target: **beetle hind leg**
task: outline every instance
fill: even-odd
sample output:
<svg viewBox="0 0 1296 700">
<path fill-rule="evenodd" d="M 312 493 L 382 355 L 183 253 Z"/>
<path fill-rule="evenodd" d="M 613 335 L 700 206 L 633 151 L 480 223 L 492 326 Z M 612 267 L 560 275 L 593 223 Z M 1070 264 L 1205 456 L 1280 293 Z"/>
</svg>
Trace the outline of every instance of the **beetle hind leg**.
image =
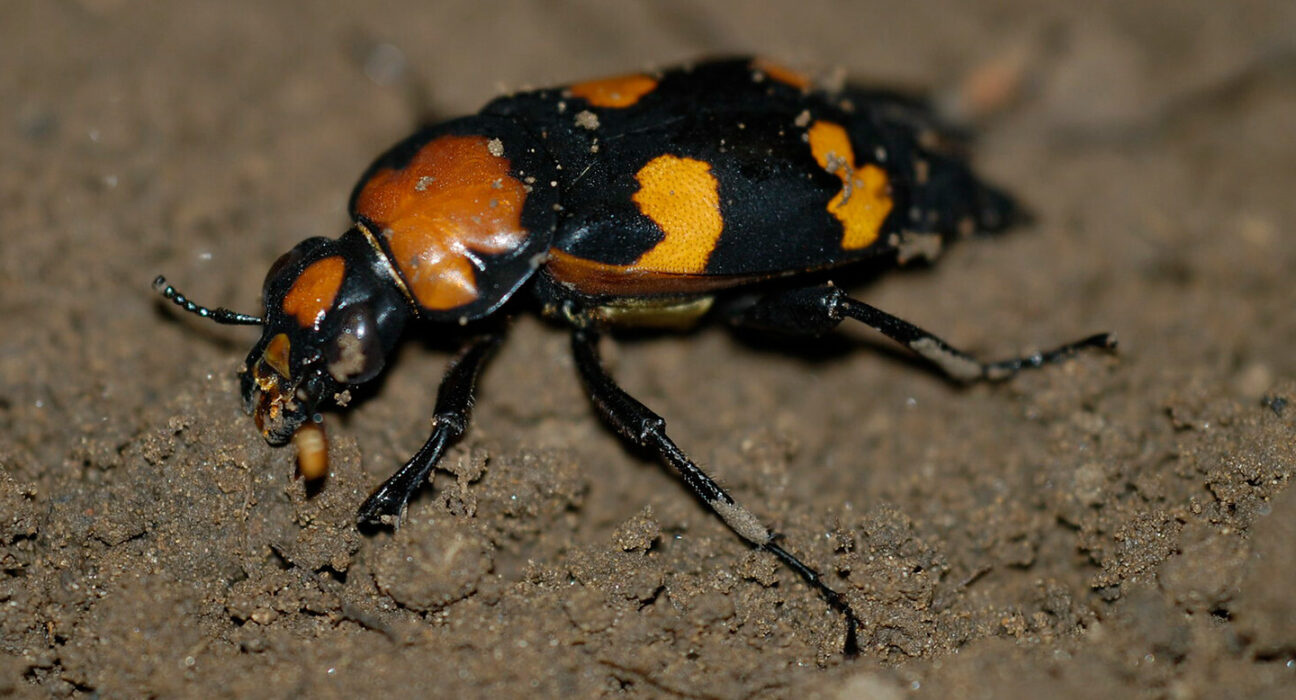
<svg viewBox="0 0 1296 700">
<path fill-rule="evenodd" d="M 840 593 L 824 582 L 820 573 L 777 544 L 778 536 L 772 532 L 752 513 L 740 504 L 699 467 L 667 436 L 663 419 L 619 387 L 603 367 L 598 352 L 599 333 L 586 327 L 573 330 L 572 345 L 576 364 L 593 403 L 605 419 L 628 441 L 653 451 L 676 472 L 685 483 L 730 529 L 753 545 L 772 554 L 800 576 L 836 611 L 846 619 L 846 631 L 843 650 L 850 657 L 858 653 L 857 633 L 860 623 L 850 604 Z"/>
<path fill-rule="evenodd" d="M 795 334 L 819 335 L 828 332 L 848 318 L 859 321 L 892 339 L 933 364 L 949 377 L 960 382 L 1007 380 L 1023 369 L 1035 368 L 1065 360 L 1082 349 L 1091 348 L 1114 350 L 1117 344 L 1114 334 L 1102 332 L 1041 352 L 994 362 L 982 362 L 971 355 L 952 346 L 933 334 L 882 310 L 847 296 L 841 289 L 829 285 L 778 292 L 764 296 L 733 319 L 740 325 Z"/>
</svg>

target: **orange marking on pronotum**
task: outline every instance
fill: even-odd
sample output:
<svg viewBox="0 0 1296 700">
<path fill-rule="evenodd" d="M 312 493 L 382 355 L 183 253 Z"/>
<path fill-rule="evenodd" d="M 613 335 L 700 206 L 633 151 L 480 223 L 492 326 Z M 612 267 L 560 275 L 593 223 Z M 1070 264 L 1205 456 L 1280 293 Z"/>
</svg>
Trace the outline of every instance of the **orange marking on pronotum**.
<svg viewBox="0 0 1296 700">
<path fill-rule="evenodd" d="M 364 185 L 355 205 L 359 214 L 373 221 L 391 251 L 391 257 L 419 304 L 432 310 L 449 310 L 472 302 L 478 298 L 477 276 L 482 256 L 508 253 L 523 245 L 528 235 L 520 220 L 526 197 L 525 185 L 510 175 L 510 161 L 504 157 L 501 143 L 481 136 L 442 136 L 424 145 L 407 166 L 399 170 L 385 169 L 374 174 Z"/>
</svg>

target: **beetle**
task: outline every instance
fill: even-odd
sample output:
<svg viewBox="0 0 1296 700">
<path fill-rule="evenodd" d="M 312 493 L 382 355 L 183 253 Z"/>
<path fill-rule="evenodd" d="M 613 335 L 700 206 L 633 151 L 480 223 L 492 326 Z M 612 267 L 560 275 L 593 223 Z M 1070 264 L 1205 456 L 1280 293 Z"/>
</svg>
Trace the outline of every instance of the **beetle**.
<svg viewBox="0 0 1296 700">
<path fill-rule="evenodd" d="M 619 387 L 600 362 L 599 337 L 620 327 L 686 327 L 719 314 L 741 326 L 816 337 L 853 318 L 900 343 L 957 381 L 996 380 L 1067 357 L 1082 348 L 1115 348 L 1114 335 L 1098 334 L 1034 355 L 985 364 L 916 326 L 856 299 L 824 280 L 841 267 L 867 260 L 934 258 L 952 238 L 1004 229 L 1023 217 L 1016 201 L 971 172 L 959 134 L 942 123 L 923 99 L 850 85 L 821 86 L 799 72 L 759 59 L 733 58 L 501 96 L 475 114 L 422 128 L 385 152 L 363 173 L 349 200 L 352 227 L 337 239 L 309 238 L 275 261 L 264 280 L 264 318 L 195 304 L 158 276 L 154 285 L 166 299 L 218 323 L 260 325 L 263 331 L 239 374 L 243 404 L 270 445 L 297 442 L 302 473 L 311 479 L 328 471 L 320 410 L 379 375 L 410 321 L 463 339 L 461 352 L 449 364 L 438 391 L 431 434 L 423 446 L 358 508 L 360 524 L 395 525 L 446 449 L 466 432 L 478 376 L 505 332 L 505 324 L 480 323 L 529 307 L 569 328 L 576 368 L 598 412 L 625 440 L 655 453 L 737 535 L 788 565 L 845 618 L 845 651 L 855 654 L 859 621 L 847 599 L 778 542 L 772 530 L 728 493 L 670 439 L 662 418 Z"/>
</svg>

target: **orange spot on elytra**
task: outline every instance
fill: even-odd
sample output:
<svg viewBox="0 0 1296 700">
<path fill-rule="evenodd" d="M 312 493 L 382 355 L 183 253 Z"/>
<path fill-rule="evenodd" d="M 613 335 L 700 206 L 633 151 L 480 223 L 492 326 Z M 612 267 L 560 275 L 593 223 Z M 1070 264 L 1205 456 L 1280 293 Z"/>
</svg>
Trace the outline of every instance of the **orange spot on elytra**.
<svg viewBox="0 0 1296 700">
<path fill-rule="evenodd" d="M 592 106 L 607 108 L 624 108 L 634 105 L 646 94 L 656 88 L 658 81 L 650 76 L 639 74 L 583 82 L 570 86 L 568 90 L 572 96 L 584 99 Z"/>
<path fill-rule="evenodd" d="M 642 213 L 655 222 L 665 235 L 664 239 L 640 257 L 635 264 L 636 268 L 679 274 L 702 273 L 724 227 L 719 205 L 718 183 L 707 162 L 665 154 L 652 160 L 635 174 L 641 188 L 632 197 Z"/>
<path fill-rule="evenodd" d="M 424 145 L 407 166 L 399 170 L 385 169 L 374 174 L 364 185 L 355 205 L 358 213 L 376 223 L 391 252 L 393 262 L 401 272 L 417 302 L 431 310 L 450 310 L 470 303 L 478 298 L 477 274 L 484 264 L 481 255 L 496 255 L 512 251 L 523 245 L 528 235 L 521 223 L 521 213 L 526 197 L 525 186 L 510 175 L 510 161 L 500 154 L 500 145 L 482 136 L 441 136 Z"/>
<path fill-rule="evenodd" d="M 761 72 L 771 79 L 797 89 L 805 91 L 812 87 L 813 82 L 809 76 L 801 72 L 763 58 L 755 58 L 751 64 L 751 68 Z"/>
<path fill-rule="evenodd" d="M 345 264 L 341 256 L 331 256 L 319 260 L 306 267 L 293 283 L 285 297 L 282 306 L 284 312 L 296 318 L 299 324 L 304 327 L 313 327 L 331 307 L 340 288 L 345 274 Z"/>
<path fill-rule="evenodd" d="M 842 249 L 849 250 L 861 249 L 876 240 L 883 222 L 893 206 L 888 177 L 883 169 L 871 163 L 855 167 L 855 156 L 846 130 L 837 123 L 817 122 L 809 129 L 808 136 L 813 156 L 820 166 L 842 180 L 843 188 L 829 203 L 827 208 L 843 225 Z"/>
</svg>

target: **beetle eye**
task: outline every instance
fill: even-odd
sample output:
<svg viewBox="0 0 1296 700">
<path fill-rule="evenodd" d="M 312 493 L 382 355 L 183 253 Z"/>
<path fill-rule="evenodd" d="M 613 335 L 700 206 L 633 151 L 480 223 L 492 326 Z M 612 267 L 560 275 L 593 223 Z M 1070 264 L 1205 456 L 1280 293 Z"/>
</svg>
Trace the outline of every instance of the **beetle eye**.
<svg viewBox="0 0 1296 700">
<path fill-rule="evenodd" d="M 384 354 L 379 340 L 375 321 L 371 310 L 365 306 L 354 306 L 344 310 L 342 319 L 335 337 L 325 348 L 328 372 L 333 378 L 342 383 L 357 384 L 370 380 L 380 372 L 384 365 Z"/>
</svg>

